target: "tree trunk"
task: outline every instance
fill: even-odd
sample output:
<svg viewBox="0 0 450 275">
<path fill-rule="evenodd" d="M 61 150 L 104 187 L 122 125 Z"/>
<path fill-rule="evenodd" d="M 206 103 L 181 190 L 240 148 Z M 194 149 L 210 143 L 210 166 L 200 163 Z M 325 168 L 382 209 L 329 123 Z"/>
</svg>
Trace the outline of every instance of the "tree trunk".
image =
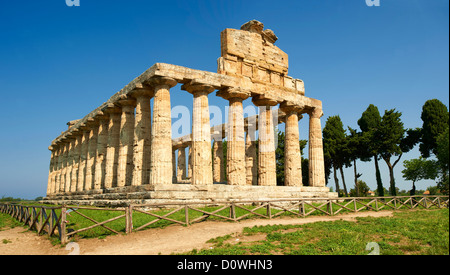
<svg viewBox="0 0 450 275">
<path fill-rule="evenodd" d="M 392 196 L 396 196 L 397 195 L 396 190 L 394 174 L 393 170 L 393 166 L 389 163 L 388 168 L 389 166 L 390 182 L 390 190 L 391 188 L 390 192 Z"/>
<path fill-rule="evenodd" d="M 374 157 L 376 171 L 376 175 L 377 187 L 378 196 L 384 196 L 384 189 L 382 183 L 382 181 L 379 168 L 378 160 L 376 154 Z"/>
<path fill-rule="evenodd" d="M 343 183 L 344 192 L 346 197 L 348 197 L 348 194 L 345 181 L 344 174 L 342 166 L 339 167 L 339 168 L 341 175 L 341 176 Z"/>
<path fill-rule="evenodd" d="M 356 197 L 359 197 L 360 195 L 359 193 L 358 178 L 356 163 L 356 159 L 352 161 L 355 163 L 353 164 L 354 168 L 354 172 L 355 178 L 354 180 L 355 186 Z"/>
<path fill-rule="evenodd" d="M 411 189 L 410 191 L 410 195 L 413 196 L 415 195 L 416 188 L 415 185 L 415 181 L 413 181 L 412 191 Z"/>
<path fill-rule="evenodd" d="M 337 176 L 336 169 L 335 165 L 333 165 L 334 177 L 336 187 L 336 191 L 339 195 L 340 192 L 339 183 Z"/>
<path fill-rule="evenodd" d="M 390 157 L 383 157 L 389 169 L 390 181 L 390 192 L 392 196 L 396 196 L 397 195 L 396 190 L 394 172 L 394 168 L 395 166 L 399 161 L 402 156 L 402 154 L 400 154 L 398 158 L 394 163 L 393 166 L 390 162 Z"/>
</svg>

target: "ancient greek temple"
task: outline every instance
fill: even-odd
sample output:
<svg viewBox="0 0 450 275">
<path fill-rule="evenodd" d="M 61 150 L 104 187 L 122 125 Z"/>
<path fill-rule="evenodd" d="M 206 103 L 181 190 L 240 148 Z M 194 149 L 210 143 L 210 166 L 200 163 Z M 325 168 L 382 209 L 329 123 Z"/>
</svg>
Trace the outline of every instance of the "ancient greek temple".
<svg viewBox="0 0 450 275">
<path fill-rule="evenodd" d="M 321 101 L 305 96 L 304 81 L 288 76 L 288 55 L 274 45 L 278 37 L 260 22 L 253 20 L 236 29 L 225 29 L 221 34 L 221 56 L 218 60 L 218 72 L 214 73 L 163 63 L 156 63 L 97 108 L 81 119 L 68 122 L 67 130 L 53 140 L 50 147 L 51 155 L 46 201 L 57 202 L 112 205 L 127 201 L 134 203 L 190 201 L 242 200 L 317 197 L 338 197 L 325 184 L 324 162 L 320 119 L 323 114 Z M 186 136 L 173 138 L 171 112 L 171 89 L 179 84 L 182 90 L 192 95 L 192 133 Z M 284 186 L 277 186 L 276 175 L 275 135 L 274 126 L 279 123 L 285 123 L 285 173 Z M 306 187 L 302 182 L 302 171 L 299 138 L 299 121 L 306 113 L 309 118 L 308 156 L 309 160 L 309 183 Z M 221 97 L 229 102 L 228 121 L 222 125 L 210 125 L 209 96 Z M 258 115 L 244 118 L 243 101 L 248 99 L 260 110 Z M 227 143 L 225 160 L 222 146 L 225 139 Z M 274 121 L 275 106 L 278 115 Z"/>
</svg>

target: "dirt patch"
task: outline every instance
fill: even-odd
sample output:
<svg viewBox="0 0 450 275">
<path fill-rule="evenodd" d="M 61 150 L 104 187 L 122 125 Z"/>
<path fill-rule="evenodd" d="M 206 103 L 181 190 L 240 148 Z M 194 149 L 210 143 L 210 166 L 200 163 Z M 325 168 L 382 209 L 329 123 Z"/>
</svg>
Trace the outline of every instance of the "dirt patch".
<svg viewBox="0 0 450 275">
<path fill-rule="evenodd" d="M 35 233 L 21 227 L 16 227 L 11 229 L 0 231 L 0 255 L 61 255 L 69 253 L 59 246 L 55 246 L 51 244 L 49 240 L 44 236 L 39 236 Z"/>
<path fill-rule="evenodd" d="M 268 220 L 269 219 L 258 219 L 246 220 L 238 222 L 230 222 L 208 221 L 199 223 L 186 227 L 176 225 L 172 225 L 162 229 L 151 229 L 126 235 L 119 235 L 109 236 L 103 239 L 86 239 L 76 240 L 76 248 L 70 249 L 67 247 L 53 246 L 46 236 L 37 236 L 36 233 L 27 231 L 23 228 L 16 228 L 0 231 L 0 255 L 66 255 L 70 253 L 78 253 L 86 255 L 154 255 L 161 254 L 165 255 L 173 253 L 181 253 L 189 251 L 193 249 L 204 249 L 213 246 L 209 243 L 205 243 L 209 240 L 221 236 L 232 234 L 234 242 L 238 238 L 244 238 L 245 243 L 251 241 L 251 236 L 241 236 L 243 228 L 263 225 L 290 224 L 302 224 L 320 221 L 328 221 L 341 220 L 354 221 L 358 217 L 385 217 L 394 215 L 392 211 L 381 211 L 379 212 L 364 212 L 333 216 L 316 216 L 304 218 L 296 218 L 286 217 Z M 256 236 L 253 238 L 260 238 L 263 236 Z M 6 239 L 5 243 L 1 241 Z"/>
</svg>

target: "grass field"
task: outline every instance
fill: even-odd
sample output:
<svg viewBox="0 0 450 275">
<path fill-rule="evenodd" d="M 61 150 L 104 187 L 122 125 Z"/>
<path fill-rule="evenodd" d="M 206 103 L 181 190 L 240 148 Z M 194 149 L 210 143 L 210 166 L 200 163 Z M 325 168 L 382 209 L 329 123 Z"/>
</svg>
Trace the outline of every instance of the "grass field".
<svg viewBox="0 0 450 275">
<path fill-rule="evenodd" d="M 197 255 L 326 255 L 366 255 L 370 253 L 378 253 L 382 255 L 406 255 L 410 254 L 449 255 L 449 210 L 444 208 L 439 210 L 423 210 L 394 212 L 394 217 L 386 218 L 357 218 L 357 222 L 342 221 L 324 222 L 319 222 L 301 225 L 283 225 L 261 226 L 249 228 L 245 228 L 241 234 L 223 236 L 210 240 L 211 248 L 199 251 L 193 250 L 188 254 Z"/>
</svg>

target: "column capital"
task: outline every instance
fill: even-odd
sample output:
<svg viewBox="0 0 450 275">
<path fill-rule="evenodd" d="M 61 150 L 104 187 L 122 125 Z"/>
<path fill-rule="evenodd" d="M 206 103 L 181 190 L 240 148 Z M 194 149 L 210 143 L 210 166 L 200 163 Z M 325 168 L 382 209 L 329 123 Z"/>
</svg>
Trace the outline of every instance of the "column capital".
<svg viewBox="0 0 450 275">
<path fill-rule="evenodd" d="M 130 96 L 136 99 L 139 97 L 144 96 L 153 97 L 154 95 L 154 88 L 150 86 L 140 84 L 142 85 L 137 85 L 133 90 L 128 93 Z"/>
<path fill-rule="evenodd" d="M 252 101 L 254 105 L 259 106 L 276 106 L 279 102 L 275 99 L 265 97 L 265 95 L 261 94 L 254 97 L 252 97 Z"/>
<path fill-rule="evenodd" d="M 121 95 L 119 98 L 119 100 L 117 102 L 118 105 L 122 107 L 127 106 L 136 106 L 136 100 L 132 98 L 127 96 L 128 95 Z"/>
<path fill-rule="evenodd" d="M 76 139 L 77 137 L 82 135 L 82 131 L 81 130 L 77 128 L 78 129 L 74 129 L 71 131 L 72 137 Z"/>
<path fill-rule="evenodd" d="M 108 103 L 106 107 L 102 110 L 104 113 L 109 115 L 114 114 L 120 114 L 121 112 L 121 108 L 115 104 L 113 103 Z"/>
<path fill-rule="evenodd" d="M 307 114 L 309 114 L 311 118 L 320 118 L 324 115 L 322 109 L 323 108 L 319 108 L 317 107 L 313 109 Z"/>
<path fill-rule="evenodd" d="M 233 87 L 227 87 L 216 92 L 216 96 L 222 97 L 223 98 L 227 100 L 232 100 L 230 99 L 237 98 L 243 100 L 244 100 L 251 96 L 251 91 Z"/>
<path fill-rule="evenodd" d="M 91 129 L 98 126 L 99 125 L 99 121 L 97 120 L 93 117 L 89 117 L 86 122 L 86 126 Z"/>
<path fill-rule="evenodd" d="M 166 85 L 170 87 L 168 88 L 171 88 L 177 85 L 177 81 L 175 79 L 168 77 L 159 76 L 155 76 L 151 78 L 145 83 L 152 87 L 160 86 L 161 85 Z"/>
<path fill-rule="evenodd" d="M 212 93 L 215 89 L 213 86 L 206 84 L 199 83 L 195 83 L 193 80 L 191 83 L 183 84 L 181 88 L 181 89 L 186 91 L 192 94 L 199 93 L 197 92 L 202 92 L 208 94 Z"/>
<path fill-rule="evenodd" d="M 99 111 L 94 115 L 94 118 L 100 121 L 105 120 L 107 120 L 109 118 L 109 114 L 107 112 Z"/>
<path fill-rule="evenodd" d="M 298 113 L 299 114 L 304 110 L 304 106 L 302 106 L 295 104 L 291 102 L 285 101 L 283 101 L 280 105 L 280 110 L 286 113 L 287 114 L 294 112 Z"/>
</svg>

